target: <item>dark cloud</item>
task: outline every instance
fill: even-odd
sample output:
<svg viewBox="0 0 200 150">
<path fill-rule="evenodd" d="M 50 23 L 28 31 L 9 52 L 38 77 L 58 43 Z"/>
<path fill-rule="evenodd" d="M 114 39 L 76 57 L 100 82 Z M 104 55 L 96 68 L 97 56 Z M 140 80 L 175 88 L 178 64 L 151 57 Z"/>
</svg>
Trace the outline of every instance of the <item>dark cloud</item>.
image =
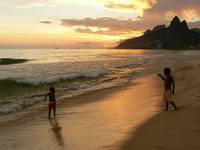
<svg viewBox="0 0 200 150">
<path fill-rule="evenodd" d="M 144 20 L 148 18 L 152 18 L 153 16 L 157 16 L 158 20 L 157 21 L 161 20 L 162 21 L 169 21 L 170 17 L 174 16 L 175 15 L 181 17 L 179 18 L 190 20 L 200 18 L 200 13 L 199 8 L 200 10 L 200 4 L 199 0 L 174 0 L 176 1 L 168 0 L 158 0 L 156 4 L 150 9 L 144 11 L 143 17 L 142 19 Z"/>
<path fill-rule="evenodd" d="M 194 9 L 199 10 L 200 5 L 200 1 L 198 0 L 157 0 L 157 3 L 150 9 L 148 10 L 151 12 L 164 13 L 162 12 L 173 11 L 178 12 L 182 11 L 186 8 Z"/>
<path fill-rule="evenodd" d="M 181 19 L 185 19 L 189 21 L 194 20 L 192 21 L 196 21 L 199 20 L 200 16 L 200 1 L 198 0 L 140 0 L 141 3 L 144 2 L 142 3 L 146 2 L 150 7 L 148 8 L 144 8 L 143 11 L 143 15 L 139 18 L 137 18 L 138 20 L 134 22 L 134 27 L 137 26 L 143 26 L 143 29 L 147 28 L 151 28 L 156 24 L 167 24 L 175 15 L 180 17 Z M 121 3 L 107 3 L 109 4 L 105 4 L 105 7 L 116 9 L 120 8 L 121 9 L 132 9 L 134 12 L 135 6 L 133 2 L 133 5 L 128 5 Z"/>
<path fill-rule="evenodd" d="M 200 16 L 200 10 L 199 12 L 200 6 L 199 0 L 174 0 L 176 1 L 168 0 L 158 0 L 156 4 L 152 6 L 152 8 L 145 10 L 144 11 L 143 15 L 140 20 L 139 22 L 145 26 L 149 28 L 152 28 L 154 25 L 159 24 L 168 24 L 174 16 L 180 16 L 178 17 L 182 20 L 184 19 L 188 21 L 189 22 L 193 19 L 193 23 L 189 23 L 189 27 L 200 27 L 198 23 Z"/>
<path fill-rule="evenodd" d="M 53 22 L 49 21 L 42 21 L 39 23 L 47 24 L 51 24 Z"/>
<path fill-rule="evenodd" d="M 161 13 L 165 13 L 171 11 L 176 13 L 180 13 L 184 11 L 186 9 L 191 9 L 196 10 L 196 13 L 200 14 L 200 10 L 199 12 L 200 6 L 200 1 L 198 0 L 139 0 L 135 2 L 133 0 L 131 4 L 131 0 L 127 5 L 126 3 L 109 1 L 104 4 L 104 5 L 106 8 L 119 9 L 131 9 L 134 11 L 135 7 L 137 9 L 143 9 L 144 13 L 157 13 L 157 14 Z M 148 4 L 149 7 L 145 7 L 147 8 L 142 7 L 143 4 Z"/>
<path fill-rule="evenodd" d="M 160 24 L 164 24 L 167 22 L 157 22 L 158 20 L 159 19 L 155 17 L 143 20 L 143 18 L 139 17 L 141 19 L 135 20 L 123 20 L 112 18 L 107 17 L 105 18 L 94 18 L 96 19 L 91 18 L 79 19 L 81 20 L 75 19 L 63 19 L 62 21 L 62 25 L 66 26 L 70 26 L 75 27 L 75 29 L 77 32 L 88 33 L 105 34 L 114 35 L 126 34 L 130 32 L 137 31 L 142 31 L 147 29 L 152 28 L 156 25 L 162 23 Z M 90 27 L 95 27 L 99 30 L 96 31 L 93 31 Z M 106 28 L 107 30 L 102 30 Z"/>
<path fill-rule="evenodd" d="M 122 20 L 108 17 L 104 17 L 102 18 L 88 18 L 77 20 L 79 19 L 64 19 L 60 21 L 62 21 L 62 25 L 67 26 L 76 26 L 93 27 L 102 28 L 106 28 L 111 31 L 122 31 L 127 32 L 135 30 L 140 30 L 143 28 L 134 23 L 137 21 L 131 20 Z"/>
<path fill-rule="evenodd" d="M 123 20 L 106 17 L 107 18 L 97 18 L 93 19 L 91 18 L 79 19 L 81 20 L 75 19 L 63 19 L 62 21 L 62 25 L 66 26 L 70 26 L 73 27 L 76 32 L 83 33 L 103 34 L 112 35 L 119 35 L 126 34 L 130 33 L 134 31 L 143 31 L 147 29 L 151 29 L 155 26 L 159 24 L 169 24 L 169 21 L 160 19 L 161 17 L 162 19 L 162 15 L 157 15 L 151 14 L 151 17 L 149 17 L 143 16 L 141 19 L 137 20 Z M 196 27 L 200 27 L 200 21 L 195 21 L 197 22 L 190 22 L 188 23 L 189 27 L 193 28 Z M 96 30 L 92 30 L 92 28 L 96 28 Z M 169 18 L 172 19 L 174 18 Z"/>
</svg>

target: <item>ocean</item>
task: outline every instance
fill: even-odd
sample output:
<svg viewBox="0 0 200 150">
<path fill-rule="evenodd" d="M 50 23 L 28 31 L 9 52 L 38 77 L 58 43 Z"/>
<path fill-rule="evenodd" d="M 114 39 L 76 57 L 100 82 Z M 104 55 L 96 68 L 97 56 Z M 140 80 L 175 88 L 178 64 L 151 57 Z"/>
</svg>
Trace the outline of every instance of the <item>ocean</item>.
<svg viewBox="0 0 200 150">
<path fill-rule="evenodd" d="M 58 100 L 61 97 L 69 97 L 86 92 L 120 85 L 128 82 L 135 77 L 139 75 L 145 68 L 145 66 L 153 60 L 164 56 L 162 55 L 169 55 L 169 51 L 162 52 L 158 50 L 157 51 L 143 50 L 125 50 L 103 49 L 46 49 L 1 49 L 0 52 L 0 114 L 5 114 L 15 112 L 38 103 L 42 103 L 45 95 L 48 91 L 49 87 L 54 86 L 56 89 L 56 96 Z"/>
<path fill-rule="evenodd" d="M 163 82 L 157 77 L 157 73 L 162 73 L 163 67 L 171 67 L 176 83 L 176 93 L 174 99 L 182 114 L 187 106 L 179 101 L 178 96 L 182 95 L 181 91 L 185 91 L 185 84 L 188 84 L 191 79 L 186 78 L 194 71 L 194 67 L 199 67 L 200 61 L 199 62 L 200 55 L 199 51 L 140 50 L 115 50 L 109 49 L 93 50 L 83 49 L 79 50 L 61 49 L 40 49 L 24 50 L 20 49 L 18 50 L 0 50 L 0 130 L 1 134 L 0 139 L 0 145 L 1 149 L 6 149 L 33 150 L 38 149 L 63 150 L 67 149 L 74 150 L 103 150 L 120 149 L 123 144 L 133 137 L 140 137 L 144 126 L 148 125 L 162 114 L 165 107 L 162 100 Z M 56 116 L 48 120 L 48 103 L 43 102 L 44 96 L 52 85 L 56 88 L 56 97 L 58 102 Z M 180 112 L 171 112 L 162 115 L 169 117 Z M 184 100 L 187 104 L 191 104 L 190 95 Z M 164 122 L 160 124 L 163 128 L 167 121 L 163 120 Z"/>
</svg>

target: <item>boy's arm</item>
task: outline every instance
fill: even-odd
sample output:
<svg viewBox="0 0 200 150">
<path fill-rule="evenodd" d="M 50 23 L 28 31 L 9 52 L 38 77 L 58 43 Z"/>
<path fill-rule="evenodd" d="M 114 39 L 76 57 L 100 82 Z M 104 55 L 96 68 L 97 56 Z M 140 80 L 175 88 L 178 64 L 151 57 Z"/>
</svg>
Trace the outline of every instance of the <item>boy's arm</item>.
<svg viewBox="0 0 200 150">
<path fill-rule="evenodd" d="M 175 94 L 175 82 L 173 76 L 172 78 L 172 87 L 173 85 L 172 89 L 172 93 Z"/>
<path fill-rule="evenodd" d="M 163 75 L 159 73 L 158 75 L 164 82 L 165 79 Z"/>
<path fill-rule="evenodd" d="M 49 94 L 48 92 L 45 96 L 44 100 L 45 102 Z"/>
</svg>

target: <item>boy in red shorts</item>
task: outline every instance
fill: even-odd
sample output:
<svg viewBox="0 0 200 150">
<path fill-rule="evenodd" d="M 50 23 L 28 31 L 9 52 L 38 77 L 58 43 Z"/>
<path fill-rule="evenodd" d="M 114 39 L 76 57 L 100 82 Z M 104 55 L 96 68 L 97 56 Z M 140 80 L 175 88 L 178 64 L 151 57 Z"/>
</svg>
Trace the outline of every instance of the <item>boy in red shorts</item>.
<svg viewBox="0 0 200 150">
<path fill-rule="evenodd" d="M 45 102 L 48 96 L 49 97 L 49 101 L 48 108 L 49 106 L 48 118 L 52 117 L 51 116 L 51 111 L 53 108 L 54 116 L 56 115 L 56 105 L 55 92 L 55 88 L 54 87 L 50 87 L 49 92 L 50 93 L 47 93 L 44 99 Z"/>
</svg>

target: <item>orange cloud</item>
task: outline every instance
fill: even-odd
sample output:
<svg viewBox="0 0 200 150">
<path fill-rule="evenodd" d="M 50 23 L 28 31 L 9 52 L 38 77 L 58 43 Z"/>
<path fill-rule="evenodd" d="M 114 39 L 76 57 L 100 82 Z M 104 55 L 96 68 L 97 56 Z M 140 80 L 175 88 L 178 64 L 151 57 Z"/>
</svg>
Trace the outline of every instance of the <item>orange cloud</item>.
<svg viewBox="0 0 200 150">
<path fill-rule="evenodd" d="M 144 28 L 135 24 L 136 21 L 130 19 L 128 20 L 122 20 L 108 17 L 104 17 L 102 18 L 94 18 L 76 19 L 62 19 L 62 25 L 66 26 L 70 26 L 77 27 L 76 29 L 80 30 L 80 26 L 91 28 L 89 27 L 95 27 L 100 30 L 97 30 L 101 32 L 103 32 L 102 31 L 106 33 L 123 32 L 128 32 L 136 30 L 140 30 Z M 102 29 L 108 29 L 106 30 L 101 30 Z M 89 31 L 88 28 L 87 30 Z"/>
<path fill-rule="evenodd" d="M 104 7 L 111 9 L 120 10 L 125 10 L 125 11 L 137 13 L 138 15 L 142 15 L 144 10 L 151 8 L 156 2 L 156 0 L 129 0 L 121 1 L 119 0 L 115 1 L 117 0 L 113 1 L 112 0 L 105 2 Z"/>
</svg>

